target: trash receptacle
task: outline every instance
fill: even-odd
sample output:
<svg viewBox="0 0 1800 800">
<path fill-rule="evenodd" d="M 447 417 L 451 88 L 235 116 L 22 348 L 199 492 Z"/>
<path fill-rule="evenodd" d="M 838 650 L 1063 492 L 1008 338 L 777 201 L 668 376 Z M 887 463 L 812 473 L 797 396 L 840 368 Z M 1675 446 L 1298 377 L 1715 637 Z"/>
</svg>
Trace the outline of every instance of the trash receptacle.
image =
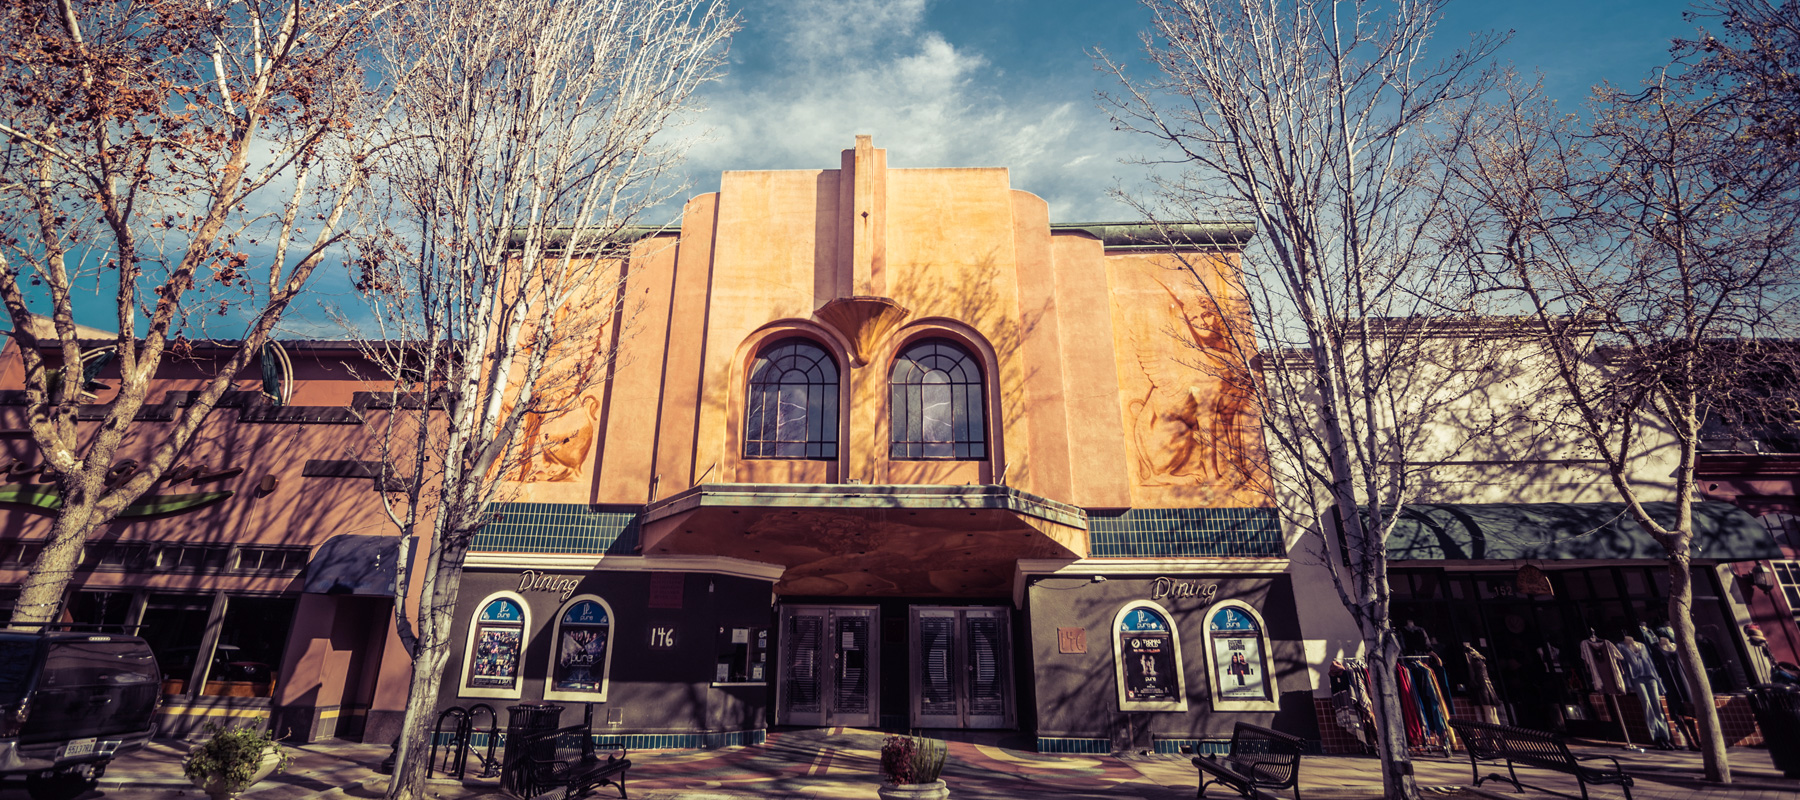
<svg viewBox="0 0 1800 800">
<path fill-rule="evenodd" d="M 1774 766 L 1790 778 L 1800 778 L 1800 687 L 1781 684 L 1759 684 L 1750 688 L 1752 707 Z"/>
<path fill-rule="evenodd" d="M 558 705 L 547 703 L 526 703 L 508 707 L 509 718 L 502 762 L 501 788 L 516 797 L 530 797 L 536 794 L 535 787 L 525 785 L 529 780 L 529 770 L 524 768 L 532 756 L 547 759 L 555 756 L 555 741 L 541 742 L 536 749 L 540 752 L 530 753 L 521 750 L 522 736 L 560 729 L 560 716 L 564 709 Z"/>
</svg>

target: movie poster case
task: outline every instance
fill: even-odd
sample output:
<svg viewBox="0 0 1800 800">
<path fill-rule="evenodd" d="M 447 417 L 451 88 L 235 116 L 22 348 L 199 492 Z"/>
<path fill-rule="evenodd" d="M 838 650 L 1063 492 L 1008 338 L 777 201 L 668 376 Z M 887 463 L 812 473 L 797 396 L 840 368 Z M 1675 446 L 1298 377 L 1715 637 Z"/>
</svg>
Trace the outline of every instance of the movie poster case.
<svg viewBox="0 0 1800 800">
<path fill-rule="evenodd" d="M 1120 711 L 1152 711 L 1183 712 L 1187 711 L 1187 696 L 1179 636 L 1170 611 L 1151 601 L 1135 601 L 1122 607 L 1111 626 Z"/>
<path fill-rule="evenodd" d="M 612 652 L 611 642 L 615 621 L 610 605 L 598 595 L 587 594 L 574 597 L 558 610 L 552 633 L 552 652 L 545 684 L 545 699 L 588 702 L 606 702 Z"/>
<path fill-rule="evenodd" d="M 1205 616 L 1206 655 L 1209 662 L 1208 674 L 1213 708 L 1220 711 L 1278 711 L 1272 672 L 1272 656 L 1266 626 L 1256 610 L 1242 601 L 1226 600 L 1209 607 Z"/>
<path fill-rule="evenodd" d="M 524 656 L 531 626 L 529 605 L 515 592 L 498 592 L 483 599 L 478 605 L 470 626 L 464 653 L 462 679 L 458 696 L 503 699 L 517 699 L 521 696 Z"/>
</svg>

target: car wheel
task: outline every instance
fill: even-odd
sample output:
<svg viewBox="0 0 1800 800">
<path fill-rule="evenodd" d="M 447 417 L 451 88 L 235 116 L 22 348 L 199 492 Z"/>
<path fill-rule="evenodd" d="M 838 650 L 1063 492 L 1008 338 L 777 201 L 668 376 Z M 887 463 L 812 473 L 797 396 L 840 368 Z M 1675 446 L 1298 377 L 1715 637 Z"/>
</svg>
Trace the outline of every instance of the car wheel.
<svg viewBox="0 0 1800 800">
<path fill-rule="evenodd" d="M 47 775 L 29 775 L 26 779 L 26 791 L 33 800 L 70 800 L 96 787 L 98 781 L 84 770 L 66 770 Z"/>
</svg>

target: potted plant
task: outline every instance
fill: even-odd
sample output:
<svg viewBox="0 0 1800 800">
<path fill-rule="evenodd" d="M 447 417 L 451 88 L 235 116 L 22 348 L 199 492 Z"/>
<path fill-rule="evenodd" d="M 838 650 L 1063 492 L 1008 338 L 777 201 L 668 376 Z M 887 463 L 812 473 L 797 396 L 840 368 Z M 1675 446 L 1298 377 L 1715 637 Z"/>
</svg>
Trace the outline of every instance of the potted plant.
<svg viewBox="0 0 1800 800">
<path fill-rule="evenodd" d="M 184 763 L 184 774 L 213 800 L 233 800 L 250 786 L 277 771 L 285 768 L 291 759 L 279 746 L 271 735 L 254 727 L 226 728 L 215 722 L 208 722 L 205 729 L 212 734 L 207 741 L 190 751 Z"/>
<path fill-rule="evenodd" d="M 885 742 L 881 752 L 881 765 L 886 783 L 878 788 L 878 796 L 884 800 L 946 800 L 949 795 L 946 783 L 939 778 L 947 753 L 947 744 L 940 740 L 919 737 L 891 736 Z"/>
</svg>

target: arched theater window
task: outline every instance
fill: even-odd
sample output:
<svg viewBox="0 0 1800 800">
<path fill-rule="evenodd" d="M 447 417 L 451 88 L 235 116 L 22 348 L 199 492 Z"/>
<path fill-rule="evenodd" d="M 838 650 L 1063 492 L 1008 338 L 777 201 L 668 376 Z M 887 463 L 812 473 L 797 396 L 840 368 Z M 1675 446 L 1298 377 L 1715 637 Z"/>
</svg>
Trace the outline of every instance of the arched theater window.
<svg viewBox="0 0 1800 800">
<path fill-rule="evenodd" d="M 745 458 L 836 459 L 837 453 L 839 371 L 831 355 L 808 339 L 788 338 L 762 348 L 750 371 L 745 430 Z"/>
<path fill-rule="evenodd" d="M 891 458 L 913 460 L 933 459 L 970 460 L 986 458 L 983 382 L 979 364 L 965 349 L 946 339 L 926 339 L 910 345 L 898 355 L 890 376 Z"/>
</svg>

